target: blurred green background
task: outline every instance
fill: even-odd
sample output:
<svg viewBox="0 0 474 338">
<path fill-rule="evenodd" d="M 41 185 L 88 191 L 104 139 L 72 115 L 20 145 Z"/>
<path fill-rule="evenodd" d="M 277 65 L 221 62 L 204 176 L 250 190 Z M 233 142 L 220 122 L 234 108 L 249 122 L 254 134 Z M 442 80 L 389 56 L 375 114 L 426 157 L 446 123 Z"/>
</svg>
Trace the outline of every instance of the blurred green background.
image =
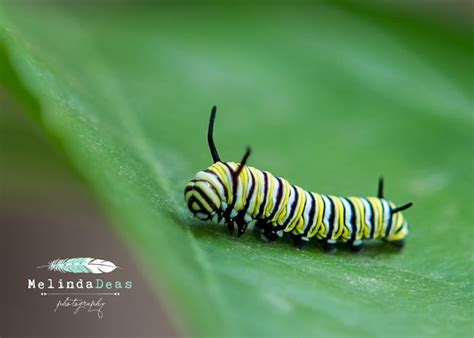
<svg viewBox="0 0 474 338">
<path fill-rule="evenodd" d="M 312 3 L 200 4 L 87 2 L 80 5 L 72 2 L 25 3 L 3 2 L 0 15 L 2 84 L 25 105 L 33 118 L 60 147 L 77 172 L 84 178 L 137 258 L 137 263 L 163 297 L 184 336 L 239 336 L 395 337 L 406 336 L 470 337 L 473 333 L 473 105 L 473 31 L 465 13 L 471 9 L 469 4 L 401 5 L 388 2 L 375 5 L 346 1 Z M 246 144 L 254 147 L 250 164 L 285 178 L 309 190 L 338 195 L 375 195 L 378 175 L 386 178 L 386 196 L 399 204 L 413 200 L 415 206 L 405 214 L 411 225 L 407 247 L 400 253 L 382 245 L 371 245 L 358 255 L 343 250 L 330 256 L 309 245 L 297 252 L 286 239 L 268 246 L 250 233 L 239 239 L 229 236 L 222 227 L 198 223 L 190 217 L 182 200 L 184 184 L 199 170 L 211 165 L 205 138 L 209 108 L 218 105 L 215 138 L 223 160 L 240 160 Z"/>
</svg>

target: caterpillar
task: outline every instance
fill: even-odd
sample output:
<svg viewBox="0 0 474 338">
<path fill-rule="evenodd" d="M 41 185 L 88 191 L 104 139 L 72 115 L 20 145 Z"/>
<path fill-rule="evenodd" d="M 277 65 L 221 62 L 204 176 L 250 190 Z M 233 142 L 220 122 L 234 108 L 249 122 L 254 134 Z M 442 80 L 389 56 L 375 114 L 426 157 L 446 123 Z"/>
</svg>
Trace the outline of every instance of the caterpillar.
<svg viewBox="0 0 474 338">
<path fill-rule="evenodd" d="M 308 192 L 282 178 L 246 165 L 251 152 L 250 146 L 248 147 L 240 163 L 222 161 L 215 146 L 213 135 L 216 112 L 216 105 L 211 110 L 209 122 L 207 140 L 213 163 L 210 167 L 198 173 L 185 187 L 184 195 L 189 211 L 198 219 L 226 225 L 231 235 L 237 227 L 237 237 L 243 236 L 249 226 L 261 229 L 261 239 L 267 242 L 272 242 L 286 233 L 290 235 L 296 248 L 302 248 L 303 244 L 314 237 L 328 253 L 336 251 L 336 243 L 341 242 L 348 243 L 353 251 L 359 251 L 363 246 L 363 240 L 380 239 L 401 248 L 408 233 L 408 224 L 401 212 L 411 207 L 414 203 L 409 203 L 396 207 L 394 203 L 385 199 L 383 191 L 384 186 L 383 179 L 379 179 L 377 197 L 339 197 Z"/>
</svg>

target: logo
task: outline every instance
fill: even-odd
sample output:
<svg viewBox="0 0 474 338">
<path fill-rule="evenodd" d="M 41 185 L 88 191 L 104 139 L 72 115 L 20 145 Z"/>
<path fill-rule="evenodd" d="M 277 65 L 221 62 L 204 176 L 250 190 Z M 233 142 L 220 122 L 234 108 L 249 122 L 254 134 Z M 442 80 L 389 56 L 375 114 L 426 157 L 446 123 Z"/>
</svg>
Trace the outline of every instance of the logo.
<svg viewBox="0 0 474 338">
<path fill-rule="evenodd" d="M 74 316 L 82 312 L 95 314 L 100 320 L 104 315 L 103 309 L 108 301 L 107 297 L 117 297 L 121 295 L 121 292 L 132 289 L 134 283 L 130 280 L 119 280 L 109 278 L 109 274 L 121 268 L 110 261 L 87 257 L 74 258 L 56 259 L 51 261 L 46 265 L 39 266 L 36 268 L 41 269 L 45 268 L 55 274 L 52 277 L 45 280 L 39 280 L 35 278 L 28 278 L 27 283 L 27 288 L 33 290 L 40 290 L 40 296 L 47 297 L 55 297 L 59 298 L 55 304 L 54 312 L 63 311 L 71 311 Z M 56 273 L 65 274 L 74 274 L 69 278 L 58 278 Z M 90 275 L 106 275 L 102 278 L 94 278 Z"/>
<path fill-rule="evenodd" d="M 36 268 L 43 268 L 47 267 L 51 271 L 56 271 L 64 273 L 92 273 L 94 274 L 109 273 L 115 270 L 117 267 L 114 263 L 100 259 L 88 258 L 69 258 L 65 259 L 58 259 L 51 261 L 48 265 L 40 266 Z"/>
</svg>

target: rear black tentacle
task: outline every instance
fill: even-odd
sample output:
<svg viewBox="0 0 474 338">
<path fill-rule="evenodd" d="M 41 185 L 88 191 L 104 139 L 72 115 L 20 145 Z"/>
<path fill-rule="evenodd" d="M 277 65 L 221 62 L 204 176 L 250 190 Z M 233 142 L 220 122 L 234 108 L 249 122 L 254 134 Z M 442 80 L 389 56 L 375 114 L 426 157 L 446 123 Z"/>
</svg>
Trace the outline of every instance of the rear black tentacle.
<svg viewBox="0 0 474 338">
<path fill-rule="evenodd" d="M 392 209 L 392 214 L 394 214 L 405 210 L 411 207 L 413 204 L 414 203 L 410 202 L 406 204 L 401 206 L 394 209 Z"/>
<path fill-rule="evenodd" d="M 238 178 L 244 167 L 245 166 L 248 159 L 251 153 L 251 148 L 249 145 L 246 149 L 246 152 L 245 152 L 243 157 L 237 170 L 234 174 L 234 177 L 237 178 Z"/>
<path fill-rule="evenodd" d="M 383 177 L 381 177 L 379 178 L 378 187 L 378 192 L 377 197 L 380 198 L 384 198 L 384 181 Z"/>
</svg>

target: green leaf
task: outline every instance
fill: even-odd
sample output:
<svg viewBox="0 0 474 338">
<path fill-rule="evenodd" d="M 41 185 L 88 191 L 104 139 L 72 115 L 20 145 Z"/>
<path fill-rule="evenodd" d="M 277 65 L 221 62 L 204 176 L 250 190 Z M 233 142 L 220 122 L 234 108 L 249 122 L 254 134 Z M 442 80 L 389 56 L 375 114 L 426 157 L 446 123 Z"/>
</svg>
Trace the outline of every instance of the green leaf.
<svg viewBox="0 0 474 338">
<path fill-rule="evenodd" d="M 406 15 L 398 17 L 354 6 L 326 4 L 295 7 L 173 7 L 29 6 L 9 3 L 1 6 L 1 81 L 27 105 L 45 131 L 55 138 L 112 217 L 122 237 L 139 257 L 142 267 L 172 310 L 185 333 L 195 336 L 366 336 L 472 336 L 473 226 L 473 123 L 472 36 Z M 386 178 L 386 195 L 397 203 L 412 201 L 416 204 L 406 215 L 412 227 L 406 248 L 400 253 L 382 245 L 369 245 L 361 255 L 343 251 L 330 256 L 311 246 L 297 252 L 287 240 L 268 245 L 249 232 L 242 238 L 230 237 L 222 226 L 202 224 L 190 218 L 182 199 L 185 182 L 210 163 L 205 137 L 208 114 L 213 103 L 219 106 L 215 139 L 224 160 L 238 160 L 249 143 L 254 148 L 250 163 L 313 191 L 342 195 L 374 195 L 379 174 Z"/>
</svg>

